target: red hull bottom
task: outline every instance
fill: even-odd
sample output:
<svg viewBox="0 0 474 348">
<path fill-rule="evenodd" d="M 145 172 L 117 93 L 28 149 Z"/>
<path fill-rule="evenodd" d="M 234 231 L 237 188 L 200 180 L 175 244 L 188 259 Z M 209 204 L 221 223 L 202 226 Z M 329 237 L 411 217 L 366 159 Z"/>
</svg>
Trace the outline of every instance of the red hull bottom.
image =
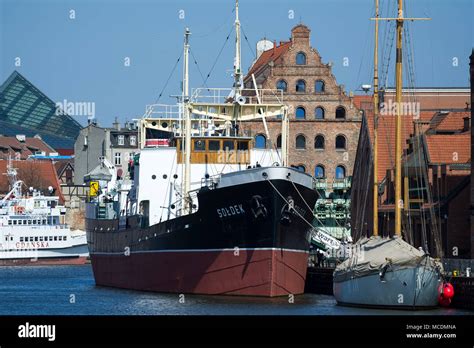
<svg viewBox="0 0 474 348">
<path fill-rule="evenodd" d="M 34 260 L 35 259 L 12 259 L 0 260 L 0 266 L 37 266 L 60 265 L 83 265 L 89 262 L 87 257 L 77 257 L 73 258 L 42 258 Z"/>
<path fill-rule="evenodd" d="M 91 255 L 93 270 L 97 285 L 148 291 L 221 295 L 232 295 L 265 296 L 270 297 L 304 293 L 308 254 L 304 252 L 276 249 L 238 250 L 238 256 L 236 251 L 227 249 L 215 251 L 176 251 L 133 253 L 129 256 L 113 254 L 95 254 Z"/>
</svg>

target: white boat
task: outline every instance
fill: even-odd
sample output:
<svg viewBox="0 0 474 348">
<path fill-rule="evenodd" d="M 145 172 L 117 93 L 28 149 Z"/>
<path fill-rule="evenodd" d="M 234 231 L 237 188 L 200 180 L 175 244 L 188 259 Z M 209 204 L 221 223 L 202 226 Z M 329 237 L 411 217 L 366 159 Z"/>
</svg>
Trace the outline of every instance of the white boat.
<svg viewBox="0 0 474 348">
<path fill-rule="evenodd" d="M 65 221 L 66 207 L 59 205 L 59 196 L 46 196 L 33 188 L 29 188 L 28 193 L 23 195 L 22 188 L 24 184 L 21 180 L 17 180 L 17 173 L 10 160 L 7 169 L 7 173 L 12 189 L 0 202 L 0 265 L 43 264 L 80 264 L 85 263 L 88 256 L 86 233 L 82 231 L 71 231 Z"/>
</svg>

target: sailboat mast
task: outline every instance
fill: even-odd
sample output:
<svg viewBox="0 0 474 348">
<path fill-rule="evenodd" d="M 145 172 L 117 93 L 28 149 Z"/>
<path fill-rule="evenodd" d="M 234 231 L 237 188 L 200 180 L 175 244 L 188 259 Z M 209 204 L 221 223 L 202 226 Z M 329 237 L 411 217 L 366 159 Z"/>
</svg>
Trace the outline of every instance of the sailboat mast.
<svg viewBox="0 0 474 348">
<path fill-rule="evenodd" d="M 401 237 L 401 222 L 403 203 L 401 196 L 401 169 L 402 147 L 402 124 L 401 113 L 402 91 L 402 43 L 403 21 L 403 0 L 398 0 L 398 15 L 396 28 L 397 30 L 396 55 L 396 113 L 396 126 L 395 149 L 395 234 Z"/>
<path fill-rule="evenodd" d="M 378 121 L 379 111 L 378 106 L 379 102 L 378 95 L 378 42 L 379 20 L 378 22 L 379 14 L 379 0 L 375 0 L 375 11 L 376 9 L 375 18 L 375 34 L 374 57 L 374 78 L 373 82 L 374 86 L 373 104 L 374 110 L 374 130 L 373 153 L 373 236 L 379 236 L 378 227 L 378 172 L 377 174 L 378 166 Z"/>
<path fill-rule="evenodd" d="M 190 211 L 189 193 L 190 189 L 190 174 L 191 142 L 191 121 L 189 109 L 189 72 L 188 68 L 189 56 L 189 40 L 190 32 L 189 28 L 185 28 L 184 53 L 184 59 L 183 66 L 184 64 L 183 79 L 183 114 L 185 121 L 185 125 L 184 129 L 185 135 L 185 154 L 183 186 L 184 187 L 182 199 L 183 199 L 183 213 L 187 215 Z"/>
</svg>

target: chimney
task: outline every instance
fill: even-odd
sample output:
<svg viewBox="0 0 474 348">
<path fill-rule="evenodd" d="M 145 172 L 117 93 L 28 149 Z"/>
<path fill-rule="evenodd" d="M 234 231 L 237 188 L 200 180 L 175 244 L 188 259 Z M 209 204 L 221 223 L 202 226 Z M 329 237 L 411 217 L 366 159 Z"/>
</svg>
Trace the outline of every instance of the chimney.
<svg viewBox="0 0 474 348">
<path fill-rule="evenodd" d="M 17 133 L 16 138 L 19 142 L 23 142 L 23 144 L 26 140 L 26 136 L 23 134 L 18 134 Z"/>
<path fill-rule="evenodd" d="M 113 128 L 117 129 L 115 130 L 120 130 L 120 122 L 118 122 L 118 118 L 116 117 L 115 116 L 115 120 L 113 124 Z"/>
<path fill-rule="evenodd" d="M 463 132 L 468 131 L 470 128 L 470 117 L 466 116 L 468 117 L 463 117 L 463 122 L 464 120 L 463 127 Z"/>
</svg>

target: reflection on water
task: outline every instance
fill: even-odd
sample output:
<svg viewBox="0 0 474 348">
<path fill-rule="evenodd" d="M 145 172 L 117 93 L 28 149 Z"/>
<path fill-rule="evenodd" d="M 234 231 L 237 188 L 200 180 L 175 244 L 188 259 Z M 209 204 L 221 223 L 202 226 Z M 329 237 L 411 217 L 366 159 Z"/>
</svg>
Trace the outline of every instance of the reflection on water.
<svg viewBox="0 0 474 348">
<path fill-rule="evenodd" d="M 294 297 L 294 303 L 289 303 L 288 297 L 270 298 L 261 298 L 251 297 L 186 295 L 182 298 L 177 294 L 167 294 L 132 291 L 95 286 L 90 264 L 85 266 L 11 267 L 0 267 L 0 315 L 389 315 L 433 315 L 474 314 L 472 311 L 453 309 L 439 309 L 424 311 L 396 311 L 352 308 L 337 306 L 333 296 L 306 294 Z"/>
</svg>

